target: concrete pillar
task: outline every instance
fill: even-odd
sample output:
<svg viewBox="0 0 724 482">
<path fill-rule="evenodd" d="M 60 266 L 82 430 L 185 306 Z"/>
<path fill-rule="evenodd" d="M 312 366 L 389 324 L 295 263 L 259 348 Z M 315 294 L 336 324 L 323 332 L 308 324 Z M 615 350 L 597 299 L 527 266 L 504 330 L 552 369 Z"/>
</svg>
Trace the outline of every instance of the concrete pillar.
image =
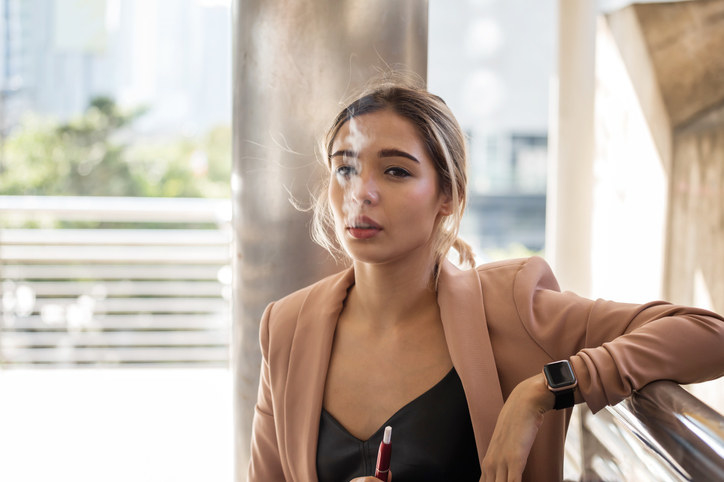
<svg viewBox="0 0 724 482">
<path fill-rule="evenodd" d="M 547 191 L 546 255 L 554 269 L 562 289 L 574 291 L 583 296 L 589 296 L 591 283 L 591 216 L 593 204 L 593 121 L 595 82 L 594 75 L 596 0 L 559 0 L 558 53 L 558 68 L 557 91 L 553 96 L 550 132 L 550 158 L 549 179 Z"/>
<path fill-rule="evenodd" d="M 309 231 L 310 214 L 297 211 L 289 201 L 290 196 L 303 204 L 309 204 L 309 194 L 322 173 L 315 160 L 315 144 L 346 97 L 373 76 L 391 68 L 415 73 L 425 79 L 427 66 L 427 1 L 415 0 L 294 0 L 235 0 L 232 9 L 233 33 L 233 154 L 234 164 L 232 178 L 233 222 L 235 237 L 233 258 L 234 284 L 232 358 L 234 377 L 235 443 L 235 481 L 245 480 L 253 409 L 256 398 L 260 360 L 258 345 L 258 327 L 261 314 L 268 303 L 341 268 L 333 263 L 327 254 L 311 242 Z"/>
</svg>

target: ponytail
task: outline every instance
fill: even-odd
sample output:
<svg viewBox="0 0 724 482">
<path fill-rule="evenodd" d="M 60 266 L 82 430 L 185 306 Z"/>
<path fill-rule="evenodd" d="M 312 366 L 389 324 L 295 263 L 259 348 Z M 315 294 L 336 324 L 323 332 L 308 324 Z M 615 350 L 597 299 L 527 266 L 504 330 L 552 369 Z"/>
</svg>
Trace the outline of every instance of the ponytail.
<svg viewBox="0 0 724 482">
<path fill-rule="evenodd" d="M 471 246 L 460 238 L 458 236 L 453 243 L 453 247 L 459 256 L 459 262 L 462 266 L 467 265 L 473 269 L 475 266 L 474 252 Z"/>
</svg>

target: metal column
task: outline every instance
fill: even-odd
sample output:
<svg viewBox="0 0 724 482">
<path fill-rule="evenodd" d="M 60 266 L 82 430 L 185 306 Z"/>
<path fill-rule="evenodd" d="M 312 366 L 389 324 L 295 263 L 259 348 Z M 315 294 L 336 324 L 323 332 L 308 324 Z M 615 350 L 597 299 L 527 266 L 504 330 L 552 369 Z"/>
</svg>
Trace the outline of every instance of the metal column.
<svg viewBox="0 0 724 482">
<path fill-rule="evenodd" d="M 256 397 L 260 360 L 258 345 L 258 326 L 263 309 L 269 302 L 341 268 L 333 263 L 327 254 L 311 242 L 309 231 L 310 214 L 297 211 L 289 201 L 290 196 L 304 204 L 309 203 L 309 194 L 322 172 L 315 161 L 316 144 L 328 123 L 350 93 L 379 72 L 391 69 L 410 71 L 425 79 L 427 66 L 427 1 L 419 0 L 294 0 L 235 0 L 233 4 L 233 160 L 232 182 L 234 241 L 234 320 L 232 358 L 234 377 L 235 443 L 235 480 L 245 480 L 253 409 Z"/>
</svg>

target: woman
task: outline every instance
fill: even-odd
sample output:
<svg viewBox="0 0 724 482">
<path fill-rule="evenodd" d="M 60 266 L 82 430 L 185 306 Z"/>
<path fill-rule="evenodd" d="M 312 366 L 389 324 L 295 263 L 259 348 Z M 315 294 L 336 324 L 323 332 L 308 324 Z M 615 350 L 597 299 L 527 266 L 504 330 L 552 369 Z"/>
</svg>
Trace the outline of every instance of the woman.
<svg viewBox="0 0 724 482">
<path fill-rule="evenodd" d="M 325 162 L 329 170 L 329 183 L 315 210 L 315 238 L 328 249 L 334 249 L 333 238 L 351 260 L 352 267 L 268 305 L 261 322 L 262 371 L 254 421 L 249 481 L 376 480 L 373 476 L 376 451 L 386 424 L 393 427 L 392 477 L 396 482 L 434 480 L 561 480 L 565 432 L 573 403 L 585 401 L 594 412 L 619 401 L 654 379 L 671 379 L 686 384 L 724 375 L 724 320 L 713 313 L 656 302 L 641 306 L 583 299 L 569 292 L 561 293 L 552 272 L 541 258 L 513 260 L 461 271 L 445 259 L 450 247 L 457 249 L 463 263 L 473 264 L 470 249 L 456 237 L 466 197 L 465 148 L 462 131 L 443 100 L 421 89 L 400 85 L 384 85 L 363 95 L 339 113 L 325 141 Z M 558 392 L 548 387 L 560 383 Z"/>
</svg>

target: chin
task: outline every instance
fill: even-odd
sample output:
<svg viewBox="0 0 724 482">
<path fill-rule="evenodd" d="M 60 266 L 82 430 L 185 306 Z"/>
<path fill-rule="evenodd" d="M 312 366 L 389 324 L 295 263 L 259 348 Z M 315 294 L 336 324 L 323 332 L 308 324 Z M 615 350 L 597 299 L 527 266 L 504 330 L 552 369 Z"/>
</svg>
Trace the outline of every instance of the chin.
<svg viewBox="0 0 724 482">
<path fill-rule="evenodd" d="M 349 258 L 355 262 L 358 262 L 370 264 L 382 264 L 390 260 L 389 254 L 385 253 L 381 253 L 379 249 L 369 249 L 371 246 L 350 246 L 351 243 L 344 243 L 344 250 Z"/>
</svg>

